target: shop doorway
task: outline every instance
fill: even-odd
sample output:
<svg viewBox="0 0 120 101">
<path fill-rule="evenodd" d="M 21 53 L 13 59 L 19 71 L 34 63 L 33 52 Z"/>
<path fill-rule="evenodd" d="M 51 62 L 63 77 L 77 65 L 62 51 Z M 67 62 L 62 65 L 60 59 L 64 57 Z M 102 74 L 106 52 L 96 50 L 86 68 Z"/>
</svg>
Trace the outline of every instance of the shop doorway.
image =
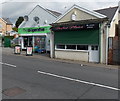
<svg viewBox="0 0 120 101">
<path fill-rule="evenodd" d="M 30 37 L 24 37 L 24 48 L 28 47 L 26 46 L 31 46 L 32 47 L 33 46 L 32 41 L 33 43 L 33 39 L 30 35 Z"/>
<path fill-rule="evenodd" d="M 89 54 L 89 62 L 99 62 L 99 47 L 96 45 L 92 45 L 91 47 L 90 45 Z"/>
</svg>

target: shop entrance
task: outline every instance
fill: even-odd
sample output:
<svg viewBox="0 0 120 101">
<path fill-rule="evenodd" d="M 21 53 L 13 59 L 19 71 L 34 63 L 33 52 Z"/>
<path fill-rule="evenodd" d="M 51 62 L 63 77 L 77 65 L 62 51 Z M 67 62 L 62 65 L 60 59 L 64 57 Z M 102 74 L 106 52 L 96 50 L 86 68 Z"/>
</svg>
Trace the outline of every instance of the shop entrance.
<svg viewBox="0 0 120 101">
<path fill-rule="evenodd" d="M 99 62 L 99 47 L 96 45 L 92 45 L 91 47 L 90 45 L 89 58 L 89 62 Z"/>
<path fill-rule="evenodd" d="M 24 37 L 24 47 L 31 46 L 33 46 L 32 41 L 33 43 L 33 38 L 31 37 L 26 37 L 28 36 Z"/>
</svg>

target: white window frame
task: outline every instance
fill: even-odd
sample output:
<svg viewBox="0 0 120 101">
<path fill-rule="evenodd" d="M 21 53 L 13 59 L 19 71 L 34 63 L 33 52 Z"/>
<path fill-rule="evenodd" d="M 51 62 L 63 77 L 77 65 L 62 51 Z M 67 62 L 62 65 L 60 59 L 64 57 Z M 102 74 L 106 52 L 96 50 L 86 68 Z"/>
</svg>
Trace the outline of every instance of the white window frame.
<svg viewBox="0 0 120 101">
<path fill-rule="evenodd" d="M 56 50 L 69 51 L 78 51 L 85 52 L 89 52 L 89 45 L 86 46 L 88 46 L 88 50 L 77 50 L 77 45 L 81 45 L 79 44 L 58 44 L 56 45 L 55 46 L 55 50 Z M 76 49 L 68 49 L 66 48 L 67 46 L 68 45 L 76 45 Z M 57 45 L 65 45 L 65 48 L 65 49 L 61 49 L 57 48 Z"/>
</svg>

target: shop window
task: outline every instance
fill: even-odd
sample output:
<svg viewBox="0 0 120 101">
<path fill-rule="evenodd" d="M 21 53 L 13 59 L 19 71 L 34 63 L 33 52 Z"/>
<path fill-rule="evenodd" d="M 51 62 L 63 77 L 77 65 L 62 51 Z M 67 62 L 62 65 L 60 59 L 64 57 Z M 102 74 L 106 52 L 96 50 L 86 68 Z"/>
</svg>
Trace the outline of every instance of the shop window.
<svg viewBox="0 0 120 101">
<path fill-rule="evenodd" d="M 76 45 L 66 45 L 66 49 L 72 49 L 76 50 Z"/>
<path fill-rule="evenodd" d="M 35 47 L 39 47 L 41 49 L 45 49 L 46 45 L 45 47 L 45 37 L 35 37 Z"/>
<path fill-rule="evenodd" d="M 56 49 L 61 49 L 70 50 L 68 49 L 75 50 L 88 50 L 88 45 L 56 45 Z"/>
<path fill-rule="evenodd" d="M 88 50 L 88 45 L 77 45 L 77 50 Z"/>
<path fill-rule="evenodd" d="M 91 50 L 98 50 L 98 46 L 94 45 L 96 46 L 91 46 Z"/>
<path fill-rule="evenodd" d="M 59 49 L 65 49 L 65 45 L 56 45 L 56 48 Z"/>
</svg>

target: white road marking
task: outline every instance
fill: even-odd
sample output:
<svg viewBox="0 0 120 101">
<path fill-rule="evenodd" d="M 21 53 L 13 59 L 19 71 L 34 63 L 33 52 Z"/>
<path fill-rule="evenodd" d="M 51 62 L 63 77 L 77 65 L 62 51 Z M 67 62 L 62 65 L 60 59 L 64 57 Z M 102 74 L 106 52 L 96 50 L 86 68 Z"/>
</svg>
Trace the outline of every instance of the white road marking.
<svg viewBox="0 0 120 101">
<path fill-rule="evenodd" d="M 91 82 L 81 80 L 77 79 L 75 79 L 67 77 L 54 74 L 41 71 L 39 71 L 37 72 L 42 74 L 51 76 L 64 79 L 68 80 L 82 83 L 91 85 L 100 87 L 105 88 L 107 88 L 113 90 L 120 91 L 120 89 L 113 87 L 104 85 Z"/>
<path fill-rule="evenodd" d="M 0 62 L 0 64 L 9 66 L 13 67 L 17 67 L 16 66 L 11 64 Z"/>
</svg>

